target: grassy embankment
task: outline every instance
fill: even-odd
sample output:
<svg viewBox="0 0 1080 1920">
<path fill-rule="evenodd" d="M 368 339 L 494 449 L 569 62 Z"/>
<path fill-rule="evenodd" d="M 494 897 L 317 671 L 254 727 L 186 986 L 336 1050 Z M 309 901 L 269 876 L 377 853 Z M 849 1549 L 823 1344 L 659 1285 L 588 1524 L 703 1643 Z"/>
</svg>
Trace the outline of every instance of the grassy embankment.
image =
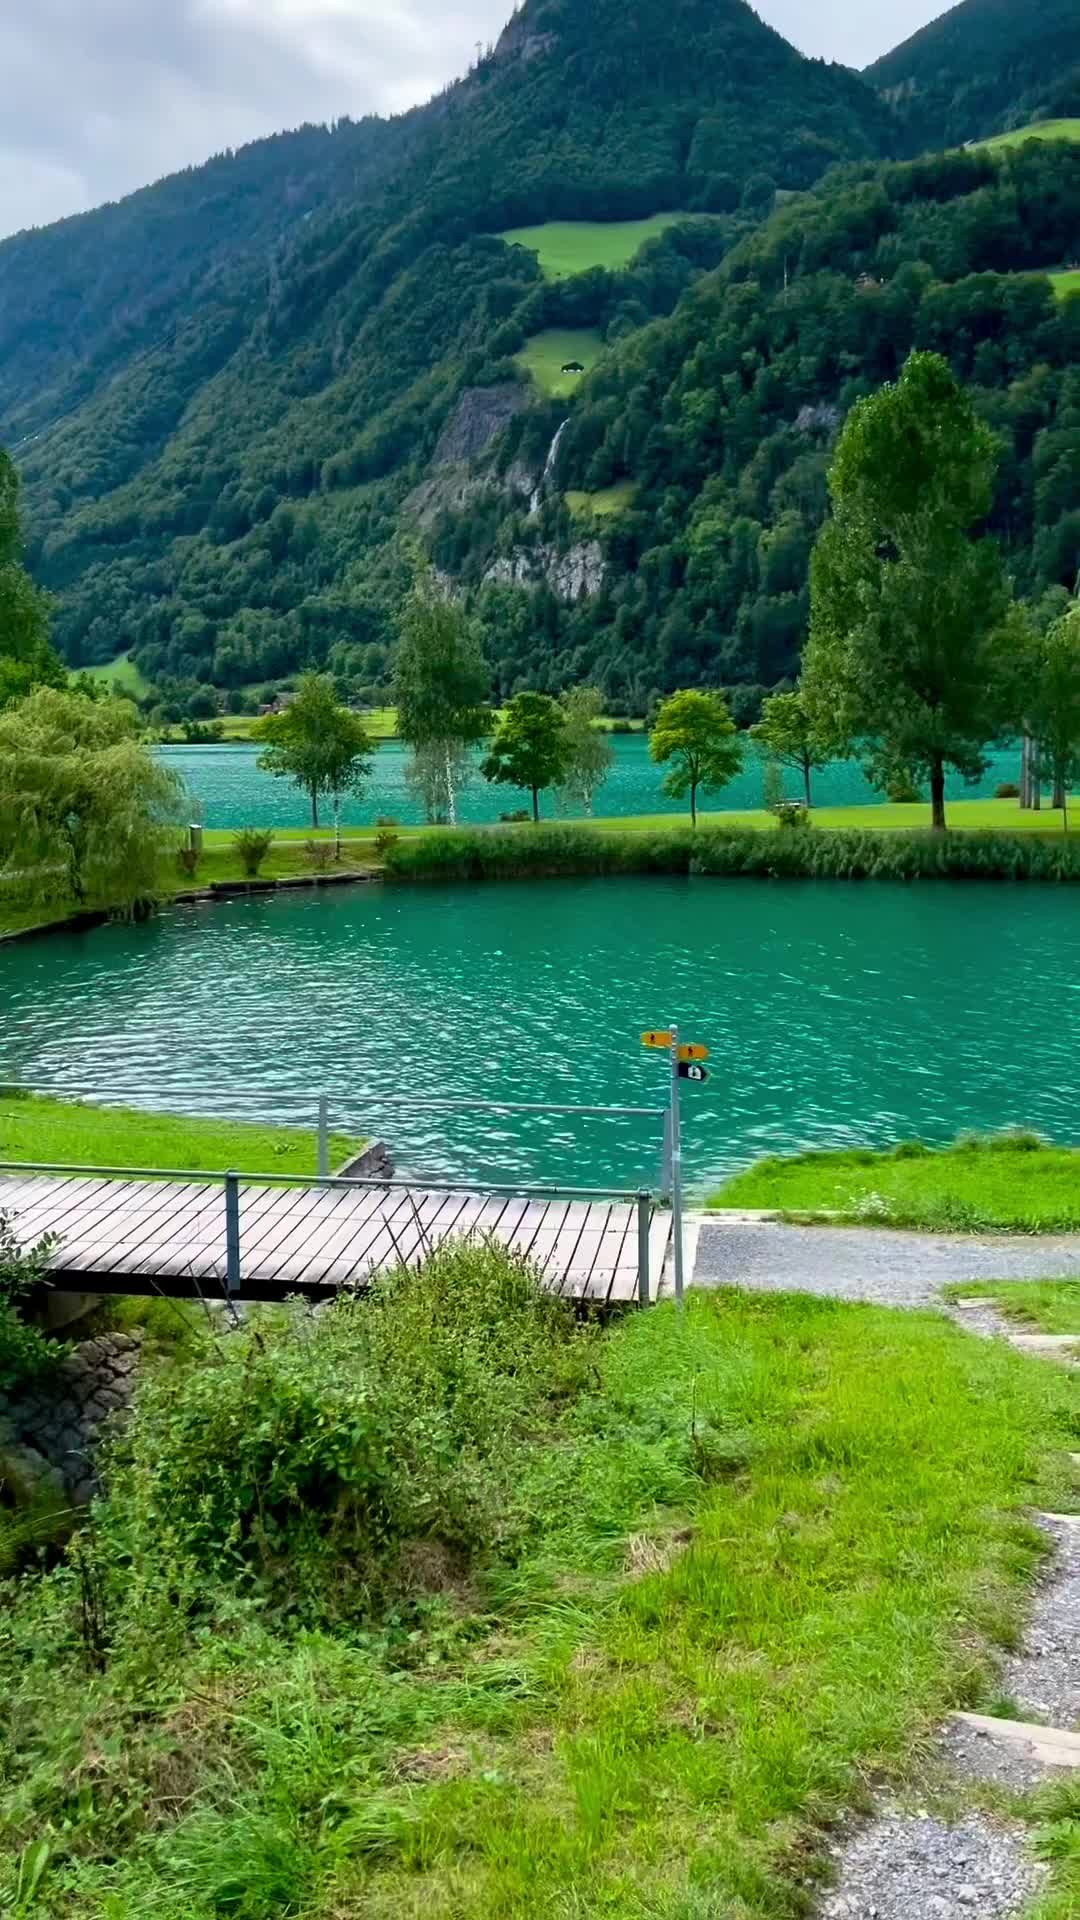
<svg viewBox="0 0 1080 1920">
<path fill-rule="evenodd" d="M 765 1159 L 729 1180 L 707 1203 L 712 1209 L 774 1210 L 793 1215 L 833 1214 L 846 1221 L 934 1231 L 1072 1231 L 1080 1229 L 1080 1150 L 1047 1145 L 1028 1134 L 962 1138 L 950 1147 L 934 1148 L 910 1141 L 888 1150 L 844 1150 Z"/>
<path fill-rule="evenodd" d="M 1015 835 L 791 831 L 767 833 L 737 826 L 596 831 L 584 826 L 537 826 L 428 831 L 403 837 L 385 854 L 384 873 L 390 881 L 461 881 L 600 875 L 697 875 L 705 877 L 869 880 L 960 879 L 1080 881 L 1080 841 Z"/>
<path fill-rule="evenodd" d="M 507 245 L 518 245 L 536 254 L 543 274 L 551 280 L 566 278 L 597 268 L 618 272 L 633 260 L 644 245 L 674 224 L 701 217 L 682 212 L 660 213 L 642 220 L 615 222 L 551 222 L 532 227 L 504 231 L 499 236 Z"/>
<path fill-rule="evenodd" d="M 115 693 L 138 700 L 148 697 L 153 690 L 132 659 L 130 654 L 126 653 L 118 656 L 109 663 L 80 670 L 92 680 L 107 686 Z"/>
<path fill-rule="evenodd" d="M 9 1739 L 0 1795 L 0 1904 L 50 1920 L 334 1919 L 361 1911 L 372 1920 L 532 1920 L 540 1912 L 597 1920 L 724 1914 L 735 1920 L 798 1920 L 827 1871 L 834 1822 L 868 1801 L 871 1778 L 917 1778 L 929 1735 L 949 1708 L 993 1703 L 996 1655 L 1013 1646 L 1045 1544 L 1025 1516 L 1030 1507 L 1076 1504 L 1067 1454 L 1079 1429 L 1071 1381 L 1059 1371 L 963 1334 L 937 1317 L 795 1299 L 701 1296 L 590 1334 L 533 1298 L 494 1256 L 455 1256 L 418 1281 L 388 1283 L 385 1306 L 340 1307 L 314 1324 L 277 1317 L 188 1349 L 146 1387 L 105 1507 L 69 1564 L 7 1582 L 0 1663 Z"/>
<path fill-rule="evenodd" d="M 1075 1335 L 1080 1343 L 1080 1280 L 966 1284 L 945 1289 L 951 1297 L 965 1299 L 980 1298 L 992 1302 L 1018 1329 L 1060 1336 Z"/>
<path fill-rule="evenodd" d="M 639 816 L 518 828 L 480 827 L 457 831 L 404 826 L 385 868 L 393 879 L 510 877 L 548 871 L 578 873 L 687 872 L 693 859 L 705 872 L 819 877 L 912 877 L 935 874 L 960 877 L 1072 879 L 1080 865 L 1080 835 L 1064 838 L 1059 813 L 1023 814 L 1015 801 L 969 801 L 950 805 L 951 835 L 930 837 L 928 807 L 891 805 L 822 809 L 815 812 L 813 832 L 779 835 L 774 817 L 762 811 L 703 814 L 696 834 L 676 815 Z M 229 829 L 207 831 L 203 861 L 193 879 L 168 862 L 161 875 L 162 897 L 245 878 Z M 262 879 L 298 878 L 313 872 L 306 843 L 332 839 L 332 829 L 276 828 L 274 844 L 259 873 Z M 73 905 L 34 903 L 10 885 L 0 887 L 0 934 L 53 924 L 75 910 Z M 380 865 L 373 829 L 346 830 L 340 872 L 364 872 Z M 92 911 L 108 904 L 90 899 L 84 904 Z"/>
<path fill-rule="evenodd" d="M 314 1115 L 310 1131 L 89 1105 L 25 1093 L 9 1088 L 0 1090 L 0 1161 L 218 1172 L 233 1169 L 240 1172 L 309 1175 L 318 1171 Z M 363 1143 L 335 1133 L 330 1140 L 331 1166 L 342 1165 Z"/>
</svg>

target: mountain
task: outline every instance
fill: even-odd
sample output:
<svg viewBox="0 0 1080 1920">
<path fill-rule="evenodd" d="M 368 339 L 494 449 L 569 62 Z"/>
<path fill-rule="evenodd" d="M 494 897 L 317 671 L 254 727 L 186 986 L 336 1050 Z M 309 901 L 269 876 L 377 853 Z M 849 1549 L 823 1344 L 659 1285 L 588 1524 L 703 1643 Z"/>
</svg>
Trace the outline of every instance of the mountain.
<svg viewBox="0 0 1080 1920">
<path fill-rule="evenodd" d="M 0 245 L 0 439 L 19 443 L 36 573 L 58 595 L 57 636 L 72 662 L 94 663 L 131 648 L 151 678 L 243 688 L 345 647 L 373 685 L 383 677 L 391 617 L 407 573 L 400 509 L 460 441 L 472 453 L 516 414 L 541 468 L 554 426 L 518 355 L 554 328 L 614 337 L 668 312 L 780 194 L 806 191 L 835 161 L 877 157 L 889 149 L 891 118 L 879 98 L 848 70 L 804 59 L 740 0 L 527 0 L 484 61 L 434 102 L 399 120 L 310 130 L 233 154 L 98 213 Z M 557 219 L 610 223 L 673 211 L 680 215 L 626 273 L 597 269 L 561 282 L 546 277 L 534 253 L 498 237 L 510 228 Z"/>
<path fill-rule="evenodd" d="M 865 78 L 882 93 L 897 114 L 912 144 L 926 149 L 964 143 L 1024 126 L 1037 118 L 1080 116 L 1080 9 L 1074 0 L 1039 0 L 1036 6 L 1024 0 L 964 0 L 867 70 Z"/>
</svg>

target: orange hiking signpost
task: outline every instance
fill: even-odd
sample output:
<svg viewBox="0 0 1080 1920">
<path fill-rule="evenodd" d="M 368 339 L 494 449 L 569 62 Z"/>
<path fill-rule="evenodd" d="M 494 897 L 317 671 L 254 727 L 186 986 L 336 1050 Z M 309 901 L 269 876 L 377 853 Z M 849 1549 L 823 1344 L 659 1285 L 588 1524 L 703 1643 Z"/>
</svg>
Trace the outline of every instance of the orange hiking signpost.
<svg viewBox="0 0 1080 1920">
<path fill-rule="evenodd" d="M 680 1043 L 678 1027 L 647 1031 L 641 1035 L 641 1044 L 646 1050 L 668 1052 L 671 1064 L 670 1142 L 670 1180 L 673 1217 L 675 1299 L 681 1307 L 684 1299 L 680 1089 L 682 1079 L 701 1085 L 709 1080 L 709 1073 L 701 1063 L 709 1058 L 709 1048 L 696 1043 Z"/>
</svg>

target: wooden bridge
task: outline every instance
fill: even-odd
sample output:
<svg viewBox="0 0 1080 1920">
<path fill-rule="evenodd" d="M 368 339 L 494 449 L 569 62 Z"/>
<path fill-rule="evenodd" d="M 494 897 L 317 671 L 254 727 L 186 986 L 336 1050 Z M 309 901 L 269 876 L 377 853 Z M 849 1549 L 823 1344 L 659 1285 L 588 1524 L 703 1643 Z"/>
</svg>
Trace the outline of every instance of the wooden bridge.
<svg viewBox="0 0 1080 1920">
<path fill-rule="evenodd" d="M 658 1294 L 671 1240 L 671 1214 L 654 1208 L 650 1195 L 478 1191 L 328 1179 L 300 1183 L 283 1177 L 203 1174 L 0 1165 L 0 1212 L 14 1218 L 17 1241 L 26 1250 L 48 1236 L 55 1242 L 47 1263 L 51 1284 L 60 1291 L 272 1302 L 295 1296 L 322 1301 L 345 1289 L 364 1289 L 374 1274 L 402 1265 L 415 1266 L 446 1241 L 464 1235 L 491 1236 L 533 1262 L 549 1289 L 576 1302 L 610 1306 L 648 1302 Z"/>
</svg>

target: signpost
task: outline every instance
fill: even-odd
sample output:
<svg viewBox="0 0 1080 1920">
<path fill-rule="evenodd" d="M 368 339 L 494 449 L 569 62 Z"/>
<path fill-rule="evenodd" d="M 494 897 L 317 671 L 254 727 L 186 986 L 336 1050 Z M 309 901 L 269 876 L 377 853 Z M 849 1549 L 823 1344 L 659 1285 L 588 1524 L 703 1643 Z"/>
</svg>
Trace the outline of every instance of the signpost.
<svg viewBox="0 0 1080 1920">
<path fill-rule="evenodd" d="M 678 1027 L 644 1032 L 640 1039 L 645 1050 L 669 1052 L 671 1065 L 671 1096 L 667 1146 L 670 1152 L 670 1179 L 673 1216 L 675 1297 L 681 1308 L 684 1300 L 684 1274 L 680 1086 L 682 1079 L 698 1085 L 706 1083 L 710 1076 L 703 1064 L 709 1057 L 709 1048 L 696 1043 L 680 1043 Z"/>
</svg>

